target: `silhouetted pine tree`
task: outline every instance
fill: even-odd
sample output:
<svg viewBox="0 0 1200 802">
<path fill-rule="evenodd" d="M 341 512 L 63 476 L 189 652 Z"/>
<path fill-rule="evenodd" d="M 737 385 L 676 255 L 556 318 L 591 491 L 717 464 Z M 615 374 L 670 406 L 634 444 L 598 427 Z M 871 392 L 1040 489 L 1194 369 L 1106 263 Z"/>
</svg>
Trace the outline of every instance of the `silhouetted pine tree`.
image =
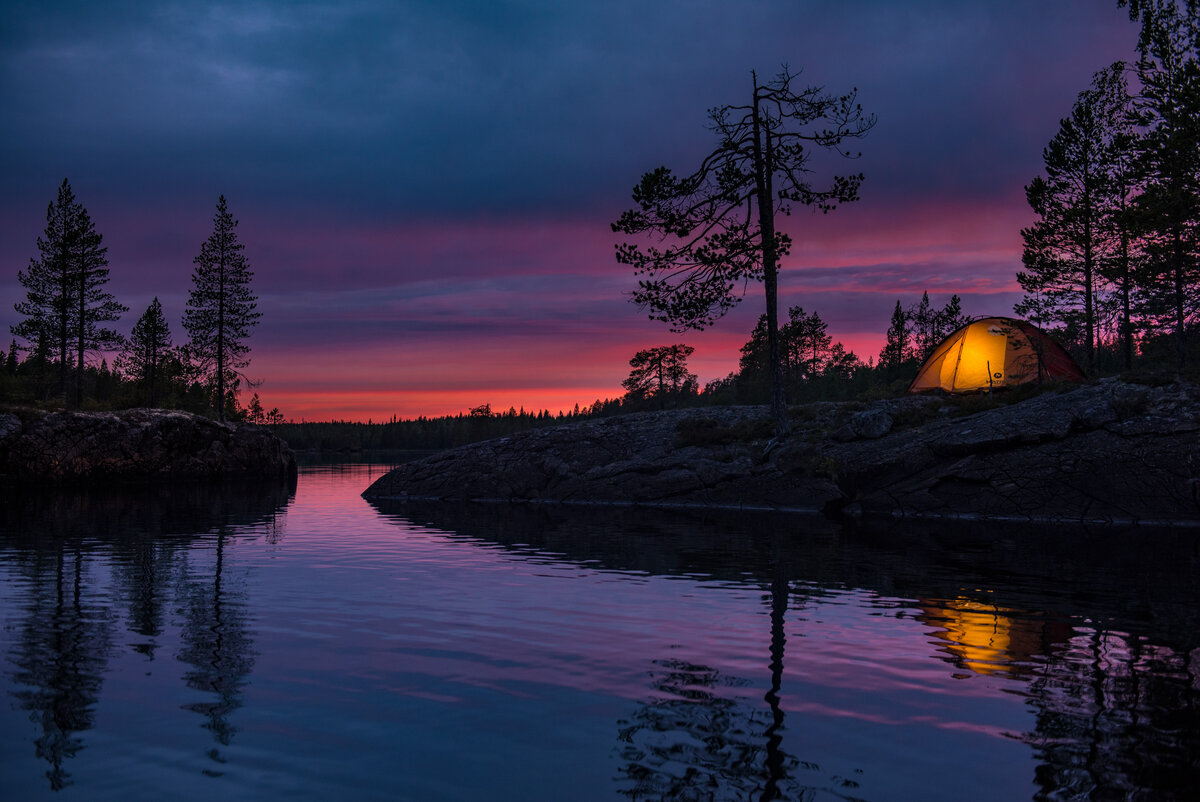
<svg viewBox="0 0 1200 802">
<path fill-rule="evenodd" d="M 961 299 L 957 294 L 953 294 L 943 308 L 934 314 L 934 336 L 929 351 L 934 350 L 949 335 L 969 322 L 971 317 L 963 313 L 961 306 Z M 928 358 L 929 352 L 922 355 L 922 359 Z"/>
<path fill-rule="evenodd" d="M 719 106 L 709 111 L 711 126 L 721 141 L 692 174 L 677 178 L 665 165 L 643 175 L 632 196 L 638 207 L 627 211 L 612 225 L 614 231 L 639 237 L 654 236 L 653 244 L 628 242 L 617 245 L 617 261 L 632 267 L 640 279 L 631 300 L 650 311 L 650 318 L 670 323 L 674 330 L 706 328 L 738 302 L 748 282 L 763 280 L 766 300 L 768 359 L 771 375 L 771 406 L 779 435 L 789 432 L 777 314 L 777 274 L 779 259 L 787 253 L 791 238 L 775 229 L 776 214 L 788 214 L 796 203 L 826 212 L 855 199 L 863 175 L 832 176 L 824 186 L 814 185 L 811 155 L 823 151 L 850 156 L 844 148 L 853 140 L 865 136 L 874 123 L 874 117 L 863 112 L 854 91 L 841 96 L 827 95 L 820 87 L 793 88 L 794 75 L 786 67 L 774 81 L 760 85 L 754 72 L 752 92 L 745 104 Z"/>
<path fill-rule="evenodd" d="M 247 367 L 249 348 L 244 341 L 262 313 L 256 311 L 256 297 L 249 286 L 253 275 L 235 231 L 237 224 L 227 208 L 223 194 L 218 200 L 212 235 L 202 244 L 200 253 L 194 260 L 193 284 L 182 323 L 189 336 L 188 352 L 196 367 L 212 388 L 215 407 L 220 420 L 224 420 L 230 395 L 235 395 L 240 368 Z"/>
<path fill-rule="evenodd" d="M 86 354 L 91 351 L 115 349 L 123 343 L 123 338 L 114 330 L 100 327 L 102 323 L 118 321 L 129 308 L 117 302 L 112 294 L 103 288 L 109 277 L 107 250 L 102 244 L 102 235 L 97 232 L 88 212 L 80 204 L 77 219 L 77 234 L 74 251 L 75 308 L 72 315 L 76 353 L 76 376 L 75 389 L 77 406 L 82 404 Z"/>
<path fill-rule="evenodd" d="M 246 418 L 249 422 L 257 424 L 263 424 L 266 418 L 266 414 L 262 406 L 258 393 L 254 393 L 252 398 L 246 409 Z"/>
<path fill-rule="evenodd" d="M 58 357 L 58 391 L 67 399 L 71 348 L 76 351 L 76 404 L 82 401 L 82 380 L 87 351 L 117 346 L 121 337 L 114 331 L 99 326 L 103 323 L 116 321 L 126 309 L 102 288 L 108 280 L 106 249 L 87 211 L 75 198 L 68 181 L 64 179 L 55 201 L 48 204 L 45 234 L 36 241 L 40 256 L 31 259 L 26 271 L 19 272 L 18 279 L 26 291 L 26 298 L 13 307 L 26 319 L 10 329 L 12 333 Z"/>
<path fill-rule="evenodd" d="M 687 360 L 695 350 L 684 343 L 639 350 L 630 361 L 631 371 L 629 376 L 622 384 L 632 400 L 656 399 L 660 408 L 665 407 L 668 398 L 678 401 L 681 395 L 686 393 L 695 394 L 698 390 L 698 380 L 696 375 L 688 371 Z M 573 414 L 579 415 L 578 404 Z"/>
<path fill-rule="evenodd" d="M 909 317 L 897 299 L 893 313 L 890 326 L 886 333 L 885 345 L 880 354 L 878 364 L 880 369 L 885 370 L 889 375 L 894 374 L 910 359 L 912 354 L 910 340 Z"/>
<path fill-rule="evenodd" d="M 1194 1 L 1181 4 L 1165 0 L 1131 3 L 1131 11 L 1142 15 L 1137 74 L 1142 87 L 1137 104 L 1139 122 L 1146 130 L 1140 140 L 1139 165 L 1144 187 L 1136 202 L 1142 242 L 1147 259 L 1145 315 L 1154 326 L 1173 332 L 1178 362 L 1183 363 L 1186 353 L 1186 331 L 1200 313 L 1200 114 L 1200 9 Z"/>
<path fill-rule="evenodd" d="M 159 301 L 156 296 L 135 325 L 125 348 L 119 359 L 117 367 L 126 377 L 141 384 L 144 389 L 147 406 L 155 407 L 158 400 L 158 388 L 163 372 L 164 362 L 171 353 L 172 343 L 168 325 Z"/>
<path fill-rule="evenodd" d="M 1045 176 L 1038 176 L 1026 188 L 1027 201 L 1039 219 L 1021 232 L 1024 242 L 1023 269 L 1016 276 L 1027 297 L 1014 307 L 1018 315 L 1031 317 L 1040 324 L 1057 322 L 1083 333 L 1082 348 L 1090 371 L 1095 369 L 1098 314 L 1103 286 L 1101 267 L 1119 242 L 1119 223 L 1116 217 L 1121 207 L 1120 188 L 1114 178 L 1118 156 L 1114 146 L 1128 129 L 1129 101 L 1121 77 L 1122 63 L 1096 74 L 1091 87 L 1080 94 L 1069 117 L 1062 120 L 1058 132 L 1043 151 Z"/>
<path fill-rule="evenodd" d="M 924 291 L 921 299 L 915 308 L 908 310 L 908 318 L 912 325 L 911 331 L 913 344 L 913 356 L 920 360 L 935 347 L 938 341 L 937 332 L 936 312 L 932 309 L 928 293 Z"/>
<path fill-rule="evenodd" d="M 812 314 L 805 313 L 803 307 L 795 306 L 788 309 L 789 322 L 780 327 L 780 336 L 788 379 L 811 379 L 821 374 L 825 366 L 833 338 L 827 333 L 827 325 L 815 310 Z"/>
</svg>

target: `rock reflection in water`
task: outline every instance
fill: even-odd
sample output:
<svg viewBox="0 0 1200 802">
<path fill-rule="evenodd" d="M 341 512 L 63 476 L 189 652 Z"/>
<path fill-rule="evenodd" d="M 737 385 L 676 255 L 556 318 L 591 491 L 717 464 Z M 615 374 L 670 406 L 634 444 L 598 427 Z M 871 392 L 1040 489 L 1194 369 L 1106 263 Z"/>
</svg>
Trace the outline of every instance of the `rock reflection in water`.
<svg viewBox="0 0 1200 802">
<path fill-rule="evenodd" d="M 784 663 L 784 616 L 797 587 L 818 595 L 830 588 L 853 587 L 909 601 L 907 615 L 924 624 L 930 637 L 930 658 L 944 661 L 955 678 L 1009 683 L 1034 712 L 1034 727 L 1012 734 L 1035 751 L 1037 798 L 1190 798 L 1200 781 L 1200 557 L 1194 531 L 1149 529 L 1084 531 L 994 524 L 894 524 L 841 530 L 819 520 L 739 513 L 663 513 L 636 509 L 512 507 L 375 502 L 384 515 L 447 531 L 449 537 L 484 540 L 517 551 L 595 568 L 753 582 L 763 587 L 770 604 L 770 691 L 758 705 L 727 691 L 745 682 L 710 667 L 661 658 L 651 668 L 647 700 L 634 715 L 618 724 L 624 793 L 635 799 L 855 797 L 854 778 L 826 777 L 802 755 L 785 754 L 778 736 L 788 715 L 779 702 Z M 792 713 L 788 728 L 802 727 L 800 714 Z M 801 628 L 794 614 L 787 627 Z"/>
<path fill-rule="evenodd" d="M 38 757 L 46 762 L 50 789 L 58 790 L 72 784 L 66 762 L 85 746 L 81 734 L 92 728 L 111 652 L 115 612 L 110 605 L 103 572 L 110 569 L 120 598 L 127 604 L 127 628 L 137 636 L 133 649 L 152 662 L 172 601 L 187 609 L 182 660 L 196 666 L 186 677 L 189 686 L 216 696 L 216 700 L 195 705 L 220 743 L 227 743 L 232 731 L 226 716 L 240 705 L 239 694 L 252 665 L 252 648 L 245 624 L 237 612 L 246 602 L 222 583 L 222 552 L 227 540 L 244 527 L 266 528 L 268 538 L 279 540 L 284 533 L 283 512 L 295 492 L 294 482 L 233 485 L 191 485 L 99 491 L 79 489 L 6 495 L 0 504 L 0 547 L 11 549 L 24 598 L 19 638 L 7 656 L 16 702 L 42 730 L 33 744 Z M 205 577 L 189 577 L 189 563 L 208 550 L 215 550 L 216 571 Z"/>
</svg>

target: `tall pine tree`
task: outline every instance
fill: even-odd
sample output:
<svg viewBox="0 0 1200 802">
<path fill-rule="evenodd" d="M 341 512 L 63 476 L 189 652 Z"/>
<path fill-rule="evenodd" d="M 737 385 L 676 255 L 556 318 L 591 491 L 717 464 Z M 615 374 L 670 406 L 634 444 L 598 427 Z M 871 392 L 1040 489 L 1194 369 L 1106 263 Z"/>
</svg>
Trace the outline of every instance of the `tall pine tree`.
<svg viewBox="0 0 1200 802">
<path fill-rule="evenodd" d="M 1143 187 L 1136 201 L 1142 243 L 1147 260 L 1145 313 L 1151 324 L 1174 335 L 1178 362 L 1183 363 L 1187 352 L 1187 331 L 1200 315 L 1200 4 L 1190 0 L 1182 4 L 1169 0 L 1147 0 L 1130 4 L 1132 14 L 1140 13 L 1142 21 L 1137 74 L 1142 87 L 1136 108 L 1145 133 L 1140 139 L 1139 164 Z"/>
<path fill-rule="evenodd" d="M 235 399 L 240 370 L 249 364 L 249 348 L 245 341 L 261 314 L 256 311 L 257 298 L 249 287 L 253 275 L 235 231 L 237 224 L 228 210 L 223 194 L 218 201 L 211 236 L 202 244 L 200 254 L 194 258 L 193 284 L 182 323 L 189 336 L 188 354 L 194 365 L 210 385 L 218 418 L 224 422 L 230 399 Z"/>
<path fill-rule="evenodd" d="M 1043 152 L 1045 175 L 1036 177 L 1026 189 L 1027 200 L 1039 219 L 1021 232 L 1024 242 L 1023 269 L 1016 278 L 1028 296 L 1014 307 L 1019 315 L 1031 317 L 1040 323 L 1057 322 L 1080 334 L 1088 367 L 1094 371 L 1103 259 L 1118 241 L 1116 215 L 1120 207 L 1119 191 L 1114 181 L 1114 143 L 1126 127 L 1129 111 L 1122 81 L 1116 79 L 1124 65 L 1118 64 L 1095 75 L 1092 86 L 1080 94 L 1069 116 L 1061 121 L 1060 128 Z"/>
<path fill-rule="evenodd" d="M 72 316 L 74 331 L 73 344 L 76 351 L 76 373 L 75 390 L 77 407 L 82 404 L 86 357 L 89 352 L 116 349 L 124 340 L 115 330 L 104 328 L 100 324 L 117 321 L 128 308 L 116 301 L 113 295 L 103 288 L 109 277 L 107 250 L 86 209 L 79 205 L 77 220 L 77 236 L 74 243 L 74 308 Z"/>
<path fill-rule="evenodd" d="M 82 402 L 82 381 L 87 351 L 115 347 L 121 341 L 118 334 L 99 325 L 116 321 L 125 310 L 103 287 L 108 280 L 106 248 L 87 211 L 75 198 L 68 180 L 64 178 L 54 202 L 49 203 L 44 234 L 36 240 L 39 256 L 31 259 L 26 271 L 19 271 L 18 279 L 26 291 L 26 298 L 13 308 L 26 318 L 11 328 L 12 332 L 43 353 L 56 355 L 58 365 L 58 389 L 65 403 L 69 396 L 69 374 L 74 350 L 76 372 L 75 403 Z"/>
<path fill-rule="evenodd" d="M 642 240 L 617 244 L 616 260 L 631 267 L 640 278 L 631 300 L 650 311 L 650 318 L 670 323 L 675 331 L 706 328 L 738 302 L 750 281 L 763 281 L 766 304 L 768 360 L 771 376 L 771 406 L 778 436 L 785 436 L 790 428 L 784 391 L 777 305 L 779 259 L 788 253 L 791 238 L 776 229 L 776 219 L 801 204 L 827 213 L 841 204 L 857 200 L 862 174 L 830 176 L 826 182 L 815 181 L 815 154 L 854 156 L 847 148 L 873 128 L 875 116 L 864 113 L 854 92 L 834 97 L 819 87 L 797 88 L 791 83 L 799 76 L 785 67 L 775 80 L 761 85 L 752 71 L 752 92 L 744 104 L 715 107 L 708 113 L 719 144 L 690 175 L 677 176 L 664 166 L 644 174 L 632 194 L 637 207 L 626 211 L 612 226 L 613 230 Z"/>
<path fill-rule="evenodd" d="M 879 356 L 879 366 L 891 378 L 895 377 L 912 357 L 912 347 L 910 343 L 911 330 L 909 326 L 910 317 L 897 299 L 893 312 L 890 325 L 887 331 L 885 345 Z"/>
</svg>

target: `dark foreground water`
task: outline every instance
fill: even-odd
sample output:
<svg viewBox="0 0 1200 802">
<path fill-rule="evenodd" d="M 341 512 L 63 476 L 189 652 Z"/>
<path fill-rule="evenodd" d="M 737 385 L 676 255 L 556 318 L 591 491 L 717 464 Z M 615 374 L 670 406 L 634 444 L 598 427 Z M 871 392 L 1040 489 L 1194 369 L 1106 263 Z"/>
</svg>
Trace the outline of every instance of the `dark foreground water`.
<svg viewBox="0 0 1200 802">
<path fill-rule="evenodd" d="M 431 800 L 746 799 L 867 800 L 1195 799 L 1200 782 L 1200 531 L 1095 532 L 931 526 L 843 530 L 819 519 L 750 515 L 655 514 L 628 509 L 370 505 L 357 497 L 383 466 L 348 465 L 304 468 L 296 487 L 8 497 L 0 514 L 0 799 L 392 799 Z"/>
</svg>

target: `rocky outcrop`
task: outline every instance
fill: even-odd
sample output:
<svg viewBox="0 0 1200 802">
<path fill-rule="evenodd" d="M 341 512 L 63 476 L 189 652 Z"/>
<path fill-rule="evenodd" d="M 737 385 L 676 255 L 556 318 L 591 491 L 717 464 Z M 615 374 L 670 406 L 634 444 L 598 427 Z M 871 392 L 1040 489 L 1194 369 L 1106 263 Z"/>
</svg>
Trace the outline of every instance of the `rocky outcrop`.
<svg viewBox="0 0 1200 802">
<path fill-rule="evenodd" d="M 1126 523 L 1200 523 L 1200 387 L 1186 383 L 1152 387 L 1108 381 L 1063 392 L 1048 392 L 1011 405 L 991 398 L 908 397 L 867 404 L 820 403 L 792 409 L 792 437 L 775 443 L 765 409 L 756 407 L 710 408 L 636 414 L 535 431 L 464 447 L 400 466 L 366 489 L 367 498 L 616 503 L 841 511 L 849 514 Z"/>
<path fill-rule="evenodd" d="M 0 479 L 7 484 L 83 484 L 273 478 L 295 477 L 296 459 L 285 443 L 265 428 L 246 424 L 222 423 L 185 412 L 141 409 L 112 412 L 73 412 L 51 413 L 27 409 L 0 411 Z"/>
</svg>

